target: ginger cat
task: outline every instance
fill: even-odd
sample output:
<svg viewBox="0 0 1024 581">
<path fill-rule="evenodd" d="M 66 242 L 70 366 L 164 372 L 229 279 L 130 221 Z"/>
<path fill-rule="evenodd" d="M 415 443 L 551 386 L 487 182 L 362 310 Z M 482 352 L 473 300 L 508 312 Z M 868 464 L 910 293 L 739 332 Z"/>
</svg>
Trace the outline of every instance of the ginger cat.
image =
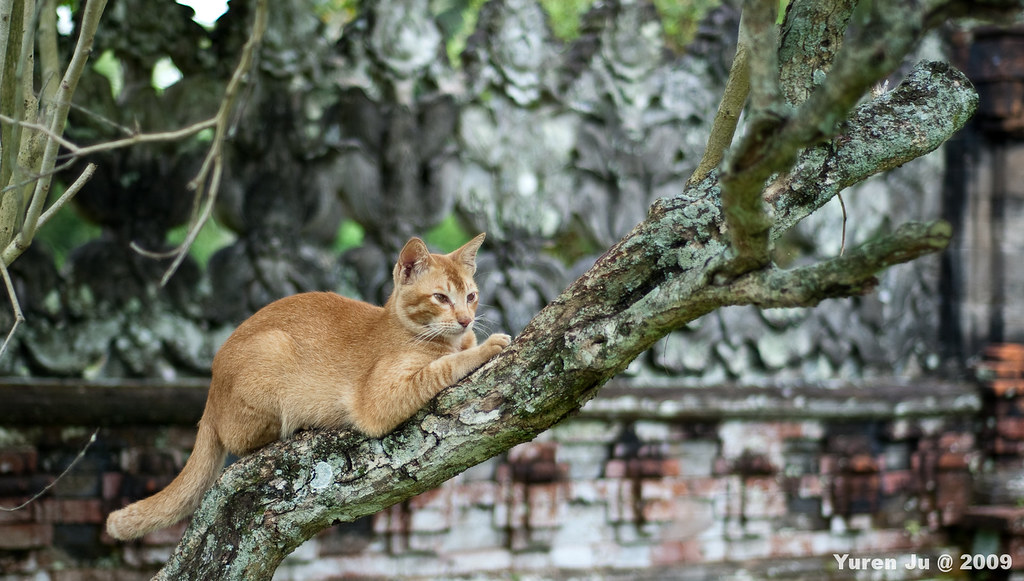
<svg viewBox="0 0 1024 581">
<path fill-rule="evenodd" d="M 193 451 L 181 473 L 163 491 L 110 514 L 106 529 L 113 538 L 128 540 L 173 524 L 193 513 L 221 472 L 227 453 L 245 454 L 305 427 L 335 428 L 349 426 L 370 437 L 382 437 L 410 417 L 442 389 L 458 381 L 506 347 L 512 339 L 506 334 L 493 334 L 479 346 L 472 330 L 479 297 L 473 278 L 476 268 L 476 254 L 484 239 L 484 233 L 448 255 L 431 254 L 421 239 L 413 238 L 405 245 L 393 270 L 394 290 L 383 308 L 325 292 L 302 293 L 269 304 L 238 326 L 213 359 L 211 385 Z"/>
</svg>

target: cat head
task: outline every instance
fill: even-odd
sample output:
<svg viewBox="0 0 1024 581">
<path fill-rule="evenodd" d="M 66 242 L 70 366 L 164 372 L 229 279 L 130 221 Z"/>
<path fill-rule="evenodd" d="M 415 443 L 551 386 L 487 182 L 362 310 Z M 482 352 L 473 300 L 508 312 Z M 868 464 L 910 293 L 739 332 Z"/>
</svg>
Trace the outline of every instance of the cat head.
<svg viewBox="0 0 1024 581">
<path fill-rule="evenodd" d="M 418 238 L 411 238 L 403 248 L 393 270 L 394 288 L 390 301 L 399 319 L 406 328 L 418 338 L 426 340 L 440 339 L 455 342 L 472 329 L 478 304 L 478 289 L 473 279 L 476 269 L 476 256 L 486 234 L 480 234 L 450 254 L 431 254 L 423 241 Z"/>
</svg>

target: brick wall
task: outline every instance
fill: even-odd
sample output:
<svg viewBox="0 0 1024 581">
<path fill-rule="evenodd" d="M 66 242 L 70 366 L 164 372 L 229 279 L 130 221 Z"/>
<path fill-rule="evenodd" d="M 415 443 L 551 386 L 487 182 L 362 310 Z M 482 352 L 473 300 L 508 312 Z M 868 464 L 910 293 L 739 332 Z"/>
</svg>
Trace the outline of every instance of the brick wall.
<svg viewBox="0 0 1024 581">
<path fill-rule="evenodd" d="M 976 528 L 961 526 L 972 505 L 974 488 L 992 454 L 992 440 L 976 407 L 949 404 L 978 396 L 968 384 L 945 388 L 948 401 L 929 385 L 916 387 L 945 403 L 928 413 L 897 389 L 866 390 L 848 404 L 846 415 L 808 400 L 805 413 L 785 418 L 751 412 L 688 409 L 670 413 L 614 388 L 579 415 L 536 439 L 470 470 L 436 489 L 368 518 L 329 529 L 298 549 L 279 570 L 279 579 L 511 577 L 562 579 L 585 572 L 609 579 L 675 578 L 677 573 L 713 577 L 745 571 L 753 578 L 821 578 L 824 570 L 834 579 L 856 578 L 856 571 L 838 571 L 833 554 L 905 558 L 960 550 L 955 543 L 973 540 Z M 195 436 L 189 427 L 105 427 L 80 464 L 41 499 L 19 512 L 0 513 L 0 579 L 143 579 L 152 574 L 171 553 L 184 525 L 149 535 L 136 543 L 116 544 L 101 531 L 108 510 L 162 488 L 183 464 Z M 0 431 L 0 504 L 11 507 L 52 480 L 80 450 L 91 430 L 55 426 L 11 428 Z M 895 405 L 879 416 L 877 401 L 883 391 L 905 401 L 910 413 Z M 762 391 L 764 410 L 789 392 Z M 729 387 L 706 396 L 718 402 L 729 400 Z M 684 393 L 668 392 L 662 401 L 690 401 Z M 904 571 L 899 578 L 912 579 L 930 576 Z M 821 394 L 820 401 L 836 399 L 835 390 Z"/>
</svg>

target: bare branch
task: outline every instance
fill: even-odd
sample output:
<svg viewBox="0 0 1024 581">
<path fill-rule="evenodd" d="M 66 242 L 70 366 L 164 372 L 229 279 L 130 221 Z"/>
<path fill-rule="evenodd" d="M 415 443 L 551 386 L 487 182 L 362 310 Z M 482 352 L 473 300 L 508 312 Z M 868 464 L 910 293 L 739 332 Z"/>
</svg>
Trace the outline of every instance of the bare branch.
<svg viewBox="0 0 1024 581">
<path fill-rule="evenodd" d="M 747 134 L 726 161 L 722 182 L 722 200 L 735 257 L 729 269 L 736 274 L 762 267 L 770 262 L 769 239 L 768 234 L 771 224 L 761 199 L 761 192 L 769 173 L 767 166 L 759 163 L 760 149 L 776 133 L 783 116 L 781 92 L 778 82 L 777 45 L 774 2 L 747 1 L 745 5 L 740 37 L 746 38 L 752 52 L 757 55 L 749 65 L 751 113 Z"/>
<path fill-rule="evenodd" d="M 40 215 L 38 222 L 39 228 L 44 225 L 62 208 L 71 200 L 92 177 L 97 167 L 94 163 L 89 163 L 77 179 L 69 186 L 65 190 L 59 198 L 53 202 L 47 210 Z"/>
<path fill-rule="evenodd" d="M 795 106 L 805 101 L 817 85 L 822 82 L 831 68 L 833 58 L 842 45 L 844 35 L 855 5 L 855 0 L 792 0 L 787 6 L 785 19 L 781 33 L 779 53 L 780 81 L 788 101 Z"/>
<path fill-rule="evenodd" d="M 763 267 L 770 263 L 769 249 L 771 222 L 764 210 L 761 197 L 765 182 L 773 175 L 789 171 L 801 151 L 834 136 L 857 102 L 874 84 L 893 71 L 926 31 L 941 21 L 943 16 L 959 8 L 952 3 L 935 0 L 922 3 L 869 3 L 870 13 L 845 42 L 835 57 L 832 69 L 823 81 L 793 114 L 776 115 L 782 108 L 753 115 L 745 136 L 729 155 L 721 177 L 723 208 L 726 213 L 735 257 L 717 273 L 726 279 Z M 752 22 L 752 30 L 756 30 L 757 24 Z"/>
<path fill-rule="evenodd" d="M 714 119 L 707 146 L 700 162 L 687 182 L 687 187 L 691 187 L 702 180 L 723 161 L 725 152 L 732 143 L 750 86 L 748 61 L 750 52 L 747 46 L 747 42 L 742 32 L 744 29 L 743 16 L 741 16 L 740 29 L 741 33 L 724 92 Z"/>
<path fill-rule="evenodd" d="M 36 500 L 59 483 L 84 456 L 92 444 L 95 442 L 100 428 L 95 429 L 90 438 L 72 461 L 58 476 L 30 498 L 19 505 L 12 507 L 8 507 L 0 506 L 0 511 L 7 512 L 14 512 L 24 508 Z M 6 268 L 5 266 L 3 272 L 6 273 Z"/>
<path fill-rule="evenodd" d="M 948 222 L 939 221 L 928 223 L 906 223 L 891 234 L 866 243 L 839 257 L 809 266 L 786 271 L 773 269 L 752 273 L 739 278 L 724 291 L 734 297 L 737 304 L 751 304 L 764 308 L 795 307 L 812 307 L 827 299 L 866 294 L 877 285 L 876 274 L 884 269 L 946 248 L 952 236 L 952 227 Z"/>
<path fill-rule="evenodd" d="M 16 331 L 25 320 L 16 291 L 7 266 L 0 262 L 0 275 L 2 275 L 14 316 L 14 321 L 9 331 L 0 348 L 0 358 L 5 353 Z"/>
<path fill-rule="evenodd" d="M 65 126 L 72 96 L 91 53 L 93 40 L 106 0 L 88 0 L 83 11 L 78 41 L 55 97 L 55 107 L 48 134 L 61 134 Z M 49 193 L 52 175 L 45 173 L 37 182 L 21 229 L 0 255 L 0 261 L 8 265 L 28 247 L 35 235 L 39 218 Z M 46 172 L 54 167 L 60 145 L 56 140 L 47 139 L 42 161 L 42 171 Z"/>
<path fill-rule="evenodd" d="M 79 150 L 78 146 L 69 141 L 60 134 L 52 133 L 50 127 L 42 124 L 17 119 L 4 115 L 0 114 L 0 122 L 10 125 L 19 125 L 24 128 L 33 130 L 44 134 L 50 139 L 58 140 L 59 145 L 70 150 Z"/>
<path fill-rule="evenodd" d="M 60 67 L 57 35 L 56 0 L 42 0 L 40 4 L 37 44 L 39 48 L 41 79 L 40 95 L 39 100 L 44 109 L 53 106 L 53 101 L 58 89 L 57 79 L 60 74 Z"/>
<path fill-rule="evenodd" d="M 978 104 L 978 98 L 966 76 L 944 62 L 922 62 L 894 89 L 860 106 L 851 114 L 843 132 L 830 142 L 803 152 L 792 169 L 775 180 L 766 190 L 764 196 L 775 219 L 771 236 L 776 239 L 798 222 L 833 198 L 842 190 L 875 174 L 895 168 L 915 158 L 935 150 L 972 116 Z M 927 124 L 918 121 L 925 117 L 930 120 Z"/>
<path fill-rule="evenodd" d="M 213 117 L 179 129 L 154 133 L 135 133 L 128 137 L 82 147 L 71 145 L 66 147 L 70 152 L 70 157 L 79 158 L 101 152 L 147 143 L 158 143 L 176 141 L 186 138 L 217 125 L 217 118 Z"/>
<path fill-rule="evenodd" d="M 256 0 L 254 20 L 249 38 L 243 48 L 241 57 L 227 86 L 218 111 L 213 120 L 215 132 L 210 147 L 199 172 L 189 185 L 195 189 L 193 216 L 184 241 L 172 251 L 174 259 L 161 279 L 161 285 L 166 284 L 186 257 L 188 252 L 211 213 L 218 194 L 223 173 L 223 151 L 235 111 L 241 88 L 252 70 L 267 25 L 268 13 L 268 0 Z M 133 249 L 147 256 L 158 256 L 159 254 L 146 251 L 133 244 Z"/>
<path fill-rule="evenodd" d="M 756 58 L 749 60 L 750 95 L 751 113 L 755 117 L 765 113 L 771 113 L 783 105 L 782 92 L 779 81 L 779 69 L 777 52 L 779 46 L 776 22 L 778 3 L 759 0 L 747 0 L 744 4 L 743 15 L 741 19 L 740 42 L 747 45 Z"/>
</svg>

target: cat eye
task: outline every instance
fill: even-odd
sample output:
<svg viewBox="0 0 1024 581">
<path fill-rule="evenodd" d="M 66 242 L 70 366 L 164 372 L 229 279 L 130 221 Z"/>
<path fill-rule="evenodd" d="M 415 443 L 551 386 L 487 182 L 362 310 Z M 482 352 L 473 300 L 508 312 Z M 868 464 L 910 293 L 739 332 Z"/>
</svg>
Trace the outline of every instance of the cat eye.
<svg viewBox="0 0 1024 581">
<path fill-rule="evenodd" d="M 449 297 L 441 293 L 434 293 L 434 299 L 443 304 L 449 304 L 450 302 Z"/>
<path fill-rule="evenodd" d="M 477 292 L 473 292 L 468 295 L 467 296 L 467 303 L 472 303 L 476 301 L 477 299 Z"/>
</svg>

